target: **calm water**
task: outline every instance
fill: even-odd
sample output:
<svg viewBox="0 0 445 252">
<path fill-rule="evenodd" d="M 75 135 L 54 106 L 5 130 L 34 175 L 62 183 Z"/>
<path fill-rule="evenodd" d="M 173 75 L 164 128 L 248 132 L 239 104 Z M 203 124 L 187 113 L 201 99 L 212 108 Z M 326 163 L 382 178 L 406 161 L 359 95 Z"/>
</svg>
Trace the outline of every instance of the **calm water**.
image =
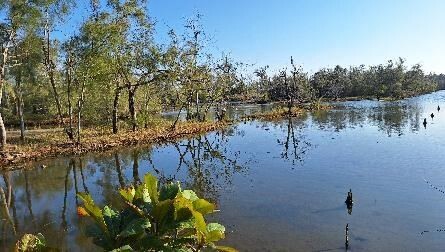
<svg viewBox="0 0 445 252">
<path fill-rule="evenodd" d="M 381 102 L 369 101 L 337 103 L 333 110 L 306 114 L 291 121 L 241 123 L 225 130 L 167 145 L 126 149 L 116 152 L 50 160 L 30 165 L 33 169 L 4 173 L 0 183 L 11 185 L 13 192 L 12 213 L 19 234 L 26 232 L 42 232 L 48 239 L 50 244 L 66 250 L 93 250 L 98 249 L 82 235 L 86 223 L 76 215 L 76 191 L 89 191 L 97 202 L 114 202 L 118 196 L 115 189 L 138 180 L 147 172 L 155 173 L 163 181 L 174 179 L 182 181 L 184 187 L 191 188 L 216 203 L 221 211 L 211 217 L 225 224 L 228 232 L 224 243 L 235 247 L 242 251 L 344 251 L 344 227 L 350 223 L 350 251 L 442 251 L 445 246 L 445 232 L 437 231 L 445 228 L 445 91 L 398 102 Z M 9 249 L 16 238 L 11 235 L 11 228 L 1 221 L 0 249 Z M 350 215 L 344 203 L 347 192 L 351 187 L 355 203 Z M 428 126 L 424 128 L 421 121 L 427 116 Z M 437 114 L 436 107 L 443 104 L 443 110 Z M 436 115 L 433 120 L 428 116 L 432 111 Z M 41 164 L 48 165 L 45 169 L 39 168 Z"/>
</svg>

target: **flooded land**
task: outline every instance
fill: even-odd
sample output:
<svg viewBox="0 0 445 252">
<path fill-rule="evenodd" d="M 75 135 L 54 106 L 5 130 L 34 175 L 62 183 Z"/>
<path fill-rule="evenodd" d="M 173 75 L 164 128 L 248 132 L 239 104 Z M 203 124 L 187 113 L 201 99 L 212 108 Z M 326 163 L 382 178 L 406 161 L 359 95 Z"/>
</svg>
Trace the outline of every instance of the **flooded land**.
<svg viewBox="0 0 445 252">
<path fill-rule="evenodd" d="M 98 248 L 84 234 L 87 222 L 76 215 L 76 207 L 81 203 L 76 197 L 76 192 L 89 192 L 99 204 L 119 204 L 117 188 L 139 181 L 147 171 L 157 176 L 161 182 L 179 180 L 184 188 L 189 188 L 216 204 L 220 210 L 210 218 L 226 225 L 226 239 L 222 242 L 243 251 L 345 251 L 345 225 L 349 223 L 349 251 L 440 251 L 445 245 L 445 221 L 443 213 L 445 209 L 445 111 L 437 111 L 437 106 L 445 101 L 445 90 L 400 101 L 356 101 L 332 103 L 332 109 L 305 113 L 296 118 L 271 121 L 241 121 L 222 130 L 164 145 L 130 147 L 109 152 L 51 159 L 28 164 L 28 168 L 1 173 L 0 185 L 12 188 L 11 214 L 18 234 L 42 232 L 50 245 L 65 250 L 94 250 Z M 11 226 L 2 221 L 0 250 L 10 249 L 18 238 L 11 233 Z M 228 110 L 232 117 L 241 117 L 246 112 L 267 110 L 266 106 L 254 105 L 248 106 L 238 105 Z M 353 194 L 354 206 L 349 210 L 344 202 L 350 188 Z"/>
</svg>

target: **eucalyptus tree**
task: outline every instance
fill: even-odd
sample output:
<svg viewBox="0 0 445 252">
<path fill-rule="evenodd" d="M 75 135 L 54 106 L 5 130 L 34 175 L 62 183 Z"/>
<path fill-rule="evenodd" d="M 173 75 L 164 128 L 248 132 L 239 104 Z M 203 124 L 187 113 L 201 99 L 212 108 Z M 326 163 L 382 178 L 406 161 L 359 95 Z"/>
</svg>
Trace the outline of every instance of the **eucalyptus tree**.
<svg viewBox="0 0 445 252">
<path fill-rule="evenodd" d="M 9 74 L 12 78 L 10 82 L 14 87 L 17 111 L 20 123 L 20 137 L 22 141 L 24 141 L 25 133 L 24 108 L 23 89 L 30 85 L 35 85 L 37 81 L 39 68 L 38 67 L 42 57 L 40 46 L 40 40 L 36 34 L 27 32 L 20 40 L 15 40 L 12 49 L 12 56 L 15 63 L 10 69 Z"/>
<path fill-rule="evenodd" d="M 57 71 L 58 61 L 58 54 L 60 49 L 58 46 L 58 41 L 52 37 L 52 33 L 56 27 L 60 24 L 73 6 L 76 1 L 70 0 L 43 0 L 39 2 L 40 11 L 43 17 L 41 21 L 42 50 L 44 55 L 43 62 L 45 67 L 46 75 L 51 86 L 56 106 L 60 126 L 64 125 L 64 114 L 62 108 L 62 104 L 61 97 L 58 85 L 58 79 L 60 79 L 59 72 Z"/>
<path fill-rule="evenodd" d="M 108 17 L 108 22 L 113 26 L 117 26 L 119 41 L 116 45 L 114 55 L 118 74 L 116 83 L 113 110 L 113 132 L 117 133 L 117 112 L 121 90 L 126 89 L 128 93 L 128 108 L 131 126 L 134 132 L 137 127 L 136 94 L 140 87 L 160 82 L 166 77 L 166 71 L 162 65 L 162 53 L 159 47 L 153 40 L 153 25 L 149 18 L 146 8 L 147 1 L 143 0 L 130 0 L 122 2 L 116 1 L 110 1 L 111 12 Z"/>
<path fill-rule="evenodd" d="M 11 60 L 12 58 L 11 52 L 15 45 L 17 45 L 18 41 L 35 28 L 40 16 L 38 9 L 37 1 L 13 0 L 8 1 L 4 0 L 0 2 L 0 6 L 1 10 L 4 14 L 4 20 L 1 21 L 0 26 L 0 41 L 1 47 L 0 70 L 0 105 L 6 80 L 7 70 L 12 66 L 21 63 L 16 61 Z M 6 131 L 3 119 L 0 112 L 0 149 L 3 150 L 6 145 Z"/>
</svg>

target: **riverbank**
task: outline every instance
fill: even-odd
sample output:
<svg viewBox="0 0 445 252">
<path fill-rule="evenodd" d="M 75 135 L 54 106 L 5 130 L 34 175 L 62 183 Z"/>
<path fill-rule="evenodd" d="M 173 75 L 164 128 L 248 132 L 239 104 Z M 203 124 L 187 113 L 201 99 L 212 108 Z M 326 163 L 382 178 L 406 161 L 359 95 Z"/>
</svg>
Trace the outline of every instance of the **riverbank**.
<svg viewBox="0 0 445 252">
<path fill-rule="evenodd" d="M 230 124 L 227 122 L 179 122 L 174 130 L 167 123 L 146 129 L 140 129 L 136 131 L 122 131 L 117 134 L 112 134 L 111 129 L 105 128 L 88 128 L 83 131 L 81 144 L 77 144 L 69 141 L 62 129 L 55 129 L 27 131 L 26 142 L 22 144 L 18 144 L 18 135 L 13 134 L 8 141 L 11 142 L 7 146 L 4 151 L 0 152 L 0 170 L 12 169 L 28 161 L 34 161 L 45 158 L 69 155 L 77 155 L 89 152 L 101 152 L 124 146 L 132 146 L 140 144 L 149 144 L 164 143 L 177 140 L 183 138 L 222 129 Z"/>
</svg>

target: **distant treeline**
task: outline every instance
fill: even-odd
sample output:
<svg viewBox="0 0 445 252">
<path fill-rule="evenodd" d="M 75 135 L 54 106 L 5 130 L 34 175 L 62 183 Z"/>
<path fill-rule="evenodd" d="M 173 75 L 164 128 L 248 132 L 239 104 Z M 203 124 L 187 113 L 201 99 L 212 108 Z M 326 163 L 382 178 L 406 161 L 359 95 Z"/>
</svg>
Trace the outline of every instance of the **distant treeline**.
<svg viewBox="0 0 445 252">
<path fill-rule="evenodd" d="M 322 98 L 335 99 L 349 97 L 384 98 L 393 98 L 398 99 L 427 93 L 445 88 L 445 75 L 426 75 L 422 69 L 421 65 L 417 64 L 411 67 L 406 66 L 404 60 L 400 58 L 396 61 L 390 60 L 385 64 L 366 67 L 363 65 L 346 68 L 339 66 L 332 68 L 323 68 L 311 75 L 292 65 L 291 71 L 284 70 L 272 75 L 267 74 L 267 67 L 258 69 L 255 73 L 258 79 L 248 87 L 248 92 L 251 99 L 267 101 L 281 101 L 293 98 L 296 102 L 309 101 Z"/>
</svg>

